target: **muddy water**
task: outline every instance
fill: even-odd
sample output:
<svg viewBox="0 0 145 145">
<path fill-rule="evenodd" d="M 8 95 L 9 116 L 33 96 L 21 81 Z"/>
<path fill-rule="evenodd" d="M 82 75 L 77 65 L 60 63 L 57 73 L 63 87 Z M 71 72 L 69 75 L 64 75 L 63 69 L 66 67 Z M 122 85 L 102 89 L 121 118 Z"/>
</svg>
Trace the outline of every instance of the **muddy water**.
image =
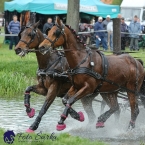
<svg viewBox="0 0 145 145">
<path fill-rule="evenodd" d="M 86 120 L 82 123 L 75 120 L 70 117 L 69 116 L 65 122 L 67 126 L 67 128 L 63 131 L 61 132 L 68 132 L 73 135 L 91 139 L 92 140 L 99 140 L 104 141 L 111 145 L 140 145 L 143 140 L 145 143 L 145 109 L 141 107 L 140 109 L 140 113 L 136 122 L 136 126 L 135 130 L 127 131 L 128 123 L 130 119 L 130 112 L 129 108 L 125 111 L 122 110 L 121 116 L 120 117 L 119 122 L 115 122 L 114 115 L 113 115 L 109 118 L 105 124 L 105 128 L 97 129 L 95 127 L 95 123 L 93 124 L 88 124 L 88 119 L 82 107 L 82 105 L 79 101 L 72 107 L 77 111 L 83 111 L 85 115 Z M 9 100 L 9 101 L 2 99 L 0 101 L 0 128 L 4 128 L 6 130 L 8 129 L 13 130 L 16 132 L 25 132 L 25 131 L 33 122 L 38 114 L 39 110 L 40 110 L 45 99 L 46 98 L 40 97 L 31 97 L 31 105 L 36 111 L 34 118 L 28 118 L 25 112 L 25 108 L 23 105 L 23 100 Z M 55 130 L 57 122 L 58 122 L 61 114 L 64 108 L 64 107 L 61 102 L 61 98 L 57 98 L 51 106 L 45 115 L 44 115 L 39 127 L 36 132 L 42 131 L 43 132 L 48 132 L 50 133 L 55 132 L 56 134 L 60 133 Z M 100 114 L 100 103 L 94 101 L 93 104 L 93 108 L 95 112 L 97 117 L 99 116 Z M 119 101 L 124 104 L 123 100 Z M 109 108 L 105 107 L 106 111 Z"/>
</svg>

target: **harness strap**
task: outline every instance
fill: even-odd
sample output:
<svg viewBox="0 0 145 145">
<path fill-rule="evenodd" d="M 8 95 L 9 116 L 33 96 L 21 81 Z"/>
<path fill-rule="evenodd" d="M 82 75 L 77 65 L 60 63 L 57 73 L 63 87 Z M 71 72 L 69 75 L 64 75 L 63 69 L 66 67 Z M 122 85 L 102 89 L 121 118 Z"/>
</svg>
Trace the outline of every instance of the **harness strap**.
<svg viewBox="0 0 145 145">
<path fill-rule="evenodd" d="M 125 87 L 121 86 L 118 84 L 114 82 L 112 82 L 112 81 L 107 79 L 103 77 L 98 73 L 93 71 L 86 67 L 79 67 L 81 68 L 72 69 L 74 70 L 70 70 L 67 72 L 71 74 L 70 75 L 74 76 L 72 75 L 82 74 L 86 74 L 91 76 L 95 78 L 96 79 L 98 79 L 106 82 L 112 85 L 116 86 L 121 89 L 123 89 L 127 91 L 132 93 L 136 93 L 136 92 L 129 89 Z"/>
<path fill-rule="evenodd" d="M 71 74 L 69 75 L 73 75 L 71 76 L 78 74 L 84 74 L 82 73 L 87 74 L 97 79 L 102 79 L 102 76 L 98 73 L 93 71 L 89 68 L 85 67 L 79 67 L 81 68 L 72 69 L 74 70 L 70 70 L 67 72 Z"/>
<path fill-rule="evenodd" d="M 59 61 L 62 57 L 63 56 L 59 56 L 59 58 L 55 60 L 52 64 L 48 65 L 47 68 L 43 71 L 47 72 L 47 70 L 55 64 L 59 63 Z"/>
<path fill-rule="evenodd" d="M 102 59 L 102 67 L 103 73 L 102 74 L 102 78 L 105 79 L 108 73 L 108 61 L 105 55 L 103 54 L 99 51 L 97 51 L 100 55 Z M 94 93 L 99 92 L 99 91 L 103 84 L 103 79 L 101 82 L 96 88 L 94 92 Z"/>
</svg>

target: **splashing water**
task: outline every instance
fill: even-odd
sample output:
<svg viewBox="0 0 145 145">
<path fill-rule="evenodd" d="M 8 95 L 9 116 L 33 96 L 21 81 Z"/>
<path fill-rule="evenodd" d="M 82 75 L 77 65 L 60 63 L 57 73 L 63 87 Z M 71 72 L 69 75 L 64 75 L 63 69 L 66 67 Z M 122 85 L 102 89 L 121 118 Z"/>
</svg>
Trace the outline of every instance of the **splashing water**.
<svg viewBox="0 0 145 145">
<path fill-rule="evenodd" d="M 107 121 L 104 128 L 96 129 L 95 125 L 100 114 L 100 103 L 94 101 L 93 104 L 93 108 L 96 115 L 96 122 L 93 123 L 95 124 L 88 125 L 88 119 L 86 114 L 84 110 L 83 109 L 82 105 L 79 100 L 78 103 L 77 101 L 73 106 L 73 107 L 77 112 L 82 111 L 83 112 L 85 116 L 85 120 L 84 122 L 80 122 L 76 120 L 73 119 L 69 116 L 65 122 L 67 126 L 67 127 L 62 133 L 64 132 L 68 132 L 73 135 L 91 139 L 92 140 L 99 140 L 111 143 L 111 145 L 124 145 L 130 145 L 128 144 L 136 145 L 140 144 L 140 141 L 145 141 L 145 109 L 142 107 L 140 107 L 140 113 L 136 122 L 136 128 L 132 130 L 128 131 L 127 130 L 130 119 L 130 110 L 129 108 L 124 111 L 122 110 L 120 117 L 119 122 L 115 122 L 115 119 L 113 114 Z M 17 133 L 20 132 L 25 132 L 26 129 L 32 124 L 39 112 L 45 99 L 44 97 L 31 97 L 31 107 L 35 108 L 36 109 L 36 113 L 34 117 L 32 118 L 28 118 L 25 111 L 25 107 L 23 105 L 23 100 L 12 100 L 8 101 L 3 99 L 0 100 L 0 127 L 5 129 L 6 130 L 13 130 Z M 38 131 L 53 133 L 51 132 L 59 133 L 61 133 L 55 130 L 57 122 L 59 121 L 61 113 L 63 112 L 64 106 L 63 106 L 60 98 L 57 98 L 48 110 L 46 114 L 44 115 L 40 124 L 39 127 L 36 132 L 40 132 Z M 109 109 L 106 106 L 105 110 Z"/>
</svg>

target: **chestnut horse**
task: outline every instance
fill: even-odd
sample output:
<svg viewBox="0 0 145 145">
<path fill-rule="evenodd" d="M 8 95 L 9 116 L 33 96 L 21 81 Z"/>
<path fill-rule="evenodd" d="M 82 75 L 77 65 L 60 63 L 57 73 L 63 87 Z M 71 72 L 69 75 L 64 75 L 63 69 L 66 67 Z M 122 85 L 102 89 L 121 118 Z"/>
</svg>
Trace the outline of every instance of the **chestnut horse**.
<svg viewBox="0 0 145 145">
<path fill-rule="evenodd" d="M 26 25 L 30 20 L 30 11 L 23 11 L 20 16 L 20 20 L 21 30 L 23 30 L 26 26 Z"/>
<path fill-rule="evenodd" d="M 72 105 L 78 100 L 83 98 L 83 97 L 94 93 L 94 91 L 101 92 L 115 92 L 113 94 L 116 98 L 116 100 L 110 98 L 111 107 L 116 107 L 117 94 L 120 89 L 126 89 L 127 93 L 130 104 L 131 110 L 131 119 L 129 123 L 129 128 L 134 128 L 136 119 L 139 113 L 138 105 L 136 100 L 138 99 L 140 89 L 143 83 L 144 77 L 145 76 L 144 69 L 141 63 L 129 55 L 127 54 L 117 55 L 113 55 L 101 57 L 102 56 L 99 51 L 92 50 L 86 47 L 80 40 L 74 31 L 68 26 L 61 23 L 59 17 L 56 18 L 56 23 L 51 29 L 48 34 L 48 36 L 39 46 L 39 48 L 47 49 L 52 50 L 60 46 L 63 46 L 64 50 L 70 69 L 69 68 L 68 73 L 71 77 L 72 81 L 72 86 L 64 97 L 67 101 L 67 103 L 59 121 L 57 126 L 57 130 L 65 129 L 66 125 L 64 123 L 68 115 Z M 101 126 L 99 127 L 104 127 L 104 122 L 113 114 L 112 110 L 108 110 L 99 117 L 97 122 L 96 127 Z M 103 68 L 106 68 L 106 75 L 103 75 Z M 104 61 L 105 59 L 106 63 L 102 62 Z M 102 66 L 103 63 L 105 64 Z"/>
<path fill-rule="evenodd" d="M 24 28 L 25 30 L 26 25 L 28 22 L 32 24 L 36 23 L 35 22 L 35 13 L 31 13 L 30 11 L 23 11 L 20 16 L 20 20 L 21 30 L 22 32 Z"/>
</svg>

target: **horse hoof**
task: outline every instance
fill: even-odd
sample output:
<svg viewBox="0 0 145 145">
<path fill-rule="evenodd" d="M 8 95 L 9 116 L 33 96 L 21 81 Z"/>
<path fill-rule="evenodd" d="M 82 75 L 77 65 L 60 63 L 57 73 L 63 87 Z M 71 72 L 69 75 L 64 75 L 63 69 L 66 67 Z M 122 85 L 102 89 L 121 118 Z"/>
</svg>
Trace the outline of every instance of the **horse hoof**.
<svg viewBox="0 0 145 145">
<path fill-rule="evenodd" d="M 56 126 L 56 130 L 59 131 L 64 130 L 66 128 L 66 124 L 59 124 Z"/>
<path fill-rule="evenodd" d="M 79 113 L 78 111 L 79 117 L 80 115 L 79 121 L 82 122 L 85 120 L 84 114 L 80 111 Z"/>
<path fill-rule="evenodd" d="M 28 113 L 27 111 L 27 114 L 29 117 L 30 118 L 34 117 L 35 113 L 35 109 L 33 108 L 30 109 L 32 110 Z"/>
<path fill-rule="evenodd" d="M 34 133 L 34 131 L 30 129 L 27 129 L 26 132 L 29 133 Z"/>
<path fill-rule="evenodd" d="M 131 121 L 130 122 L 128 128 L 128 130 L 131 130 L 135 128 L 135 122 Z"/>
<path fill-rule="evenodd" d="M 96 127 L 97 128 L 103 128 L 104 126 L 104 122 L 97 122 Z"/>
</svg>

